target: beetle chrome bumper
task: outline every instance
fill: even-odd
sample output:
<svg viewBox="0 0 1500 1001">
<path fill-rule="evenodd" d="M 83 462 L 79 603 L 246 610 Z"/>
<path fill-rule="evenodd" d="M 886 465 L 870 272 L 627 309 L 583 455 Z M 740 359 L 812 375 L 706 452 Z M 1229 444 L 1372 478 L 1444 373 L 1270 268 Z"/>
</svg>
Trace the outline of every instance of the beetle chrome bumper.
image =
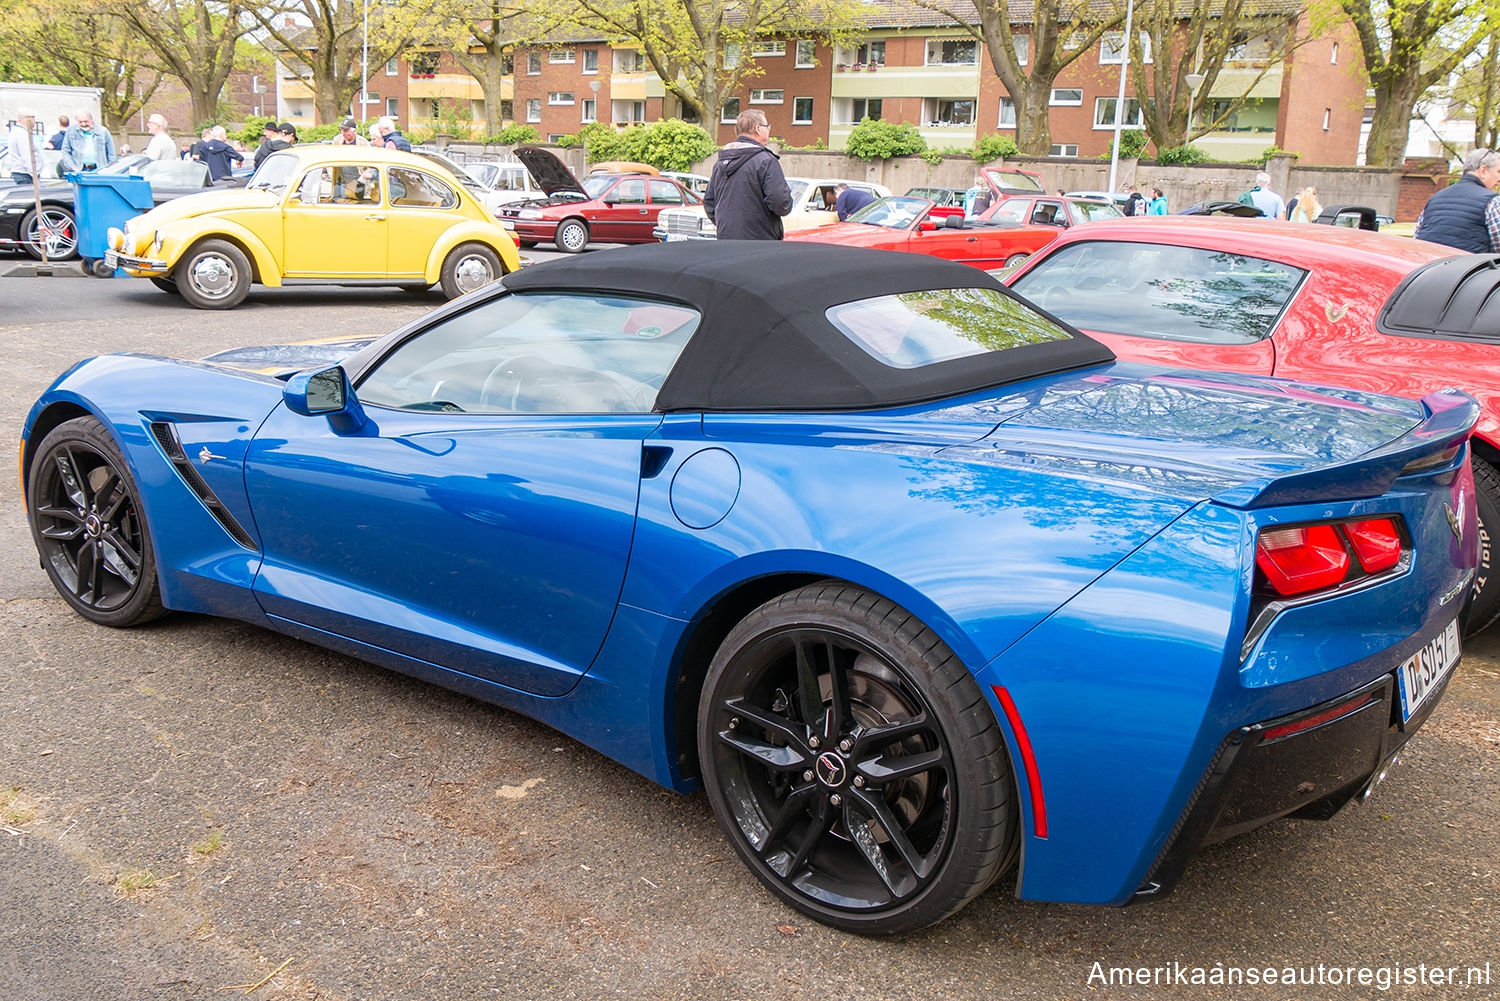
<svg viewBox="0 0 1500 1001">
<path fill-rule="evenodd" d="M 114 250 L 108 250 L 104 259 L 107 266 L 111 268 L 122 268 L 130 272 L 142 275 L 167 275 L 171 269 L 167 262 L 154 259 L 124 255 Z"/>
</svg>

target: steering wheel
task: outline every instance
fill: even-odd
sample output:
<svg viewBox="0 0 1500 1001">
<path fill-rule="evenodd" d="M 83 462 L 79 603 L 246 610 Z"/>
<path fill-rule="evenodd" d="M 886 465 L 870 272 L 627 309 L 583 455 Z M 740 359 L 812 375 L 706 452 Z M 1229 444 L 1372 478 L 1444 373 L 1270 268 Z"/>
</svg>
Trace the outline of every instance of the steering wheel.
<svg viewBox="0 0 1500 1001">
<path fill-rule="evenodd" d="M 556 413 L 629 412 L 632 408 L 631 394 L 609 375 L 572 366 L 558 365 L 538 355 L 520 355 L 502 361 L 493 368 L 481 388 L 480 405 L 485 408 L 514 413 Z"/>
</svg>

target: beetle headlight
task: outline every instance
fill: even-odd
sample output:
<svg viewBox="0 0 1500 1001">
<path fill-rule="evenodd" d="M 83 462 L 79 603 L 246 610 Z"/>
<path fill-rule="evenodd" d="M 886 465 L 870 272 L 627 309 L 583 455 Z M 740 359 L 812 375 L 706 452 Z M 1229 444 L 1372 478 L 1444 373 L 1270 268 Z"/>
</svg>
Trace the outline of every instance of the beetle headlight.
<svg viewBox="0 0 1500 1001">
<path fill-rule="evenodd" d="M 164 237 L 162 231 L 158 229 L 153 233 L 152 248 L 152 252 L 156 254 L 160 253 L 164 241 Z"/>
<path fill-rule="evenodd" d="M 115 227 L 108 227 L 106 235 L 106 244 L 109 249 L 117 251 L 124 251 L 125 247 L 126 235 L 125 231 Z"/>
</svg>

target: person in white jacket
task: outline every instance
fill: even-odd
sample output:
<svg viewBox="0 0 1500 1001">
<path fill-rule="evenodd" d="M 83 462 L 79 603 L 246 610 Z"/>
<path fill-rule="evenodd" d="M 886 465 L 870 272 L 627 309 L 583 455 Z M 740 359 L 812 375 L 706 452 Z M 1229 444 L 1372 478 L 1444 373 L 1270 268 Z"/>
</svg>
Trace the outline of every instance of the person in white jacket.
<svg viewBox="0 0 1500 1001">
<path fill-rule="evenodd" d="M 143 152 L 153 160 L 169 160 L 178 158 L 179 152 L 168 130 L 167 120 L 161 114 L 152 114 L 147 121 L 147 129 L 150 134 L 150 138 Z"/>
<path fill-rule="evenodd" d="M 8 143 L 1 170 L 9 174 L 14 183 L 30 185 L 36 172 L 41 169 L 43 138 L 35 132 L 35 113 L 27 108 L 16 112 L 15 120 L 8 129 Z"/>
</svg>

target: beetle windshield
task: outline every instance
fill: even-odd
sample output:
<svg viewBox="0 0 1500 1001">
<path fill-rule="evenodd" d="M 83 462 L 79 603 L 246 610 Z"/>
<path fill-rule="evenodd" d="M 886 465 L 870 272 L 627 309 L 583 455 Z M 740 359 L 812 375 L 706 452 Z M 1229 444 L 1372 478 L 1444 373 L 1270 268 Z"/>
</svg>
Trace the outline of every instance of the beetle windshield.
<svg viewBox="0 0 1500 1001">
<path fill-rule="evenodd" d="M 274 192 L 284 191 L 295 176 L 298 170 L 298 159 L 290 154 L 282 155 L 274 154 L 267 157 L 256 170 L 247 187 L 251 189 L 262 189 Z"/>
</svg>

